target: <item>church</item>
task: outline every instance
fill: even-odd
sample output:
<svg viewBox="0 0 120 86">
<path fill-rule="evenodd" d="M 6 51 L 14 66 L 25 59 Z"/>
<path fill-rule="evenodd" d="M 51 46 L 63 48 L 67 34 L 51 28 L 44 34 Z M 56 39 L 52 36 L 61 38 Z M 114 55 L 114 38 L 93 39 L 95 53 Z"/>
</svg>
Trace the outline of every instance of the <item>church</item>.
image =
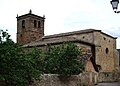
<svg viewBox="0 0 120 86">
<path fill-rule="evenodd" d="M 86 68 L 85 66 L 86 71 L 108 72 L 112 72 L 118 69 L 119 64 L 118 53 L 116 47 L 116 40 L 117 38 L 105 33 L 100 30 L 92 29 L 88 29 L 77 31 L 70 32 L 57 34 L 44 36 L 44 28 L 45 16 L 42 17 L 37 15 L 33 14 L 31 10 L 30 10 L 28 14 L 20 15 L 22 16 L 17 16 L 17 43 L 21 45 L 26 48 L 31 48 L 35 46 L 39 48 L 39 47 L 46 48 L 48 44 L 49 45 L 58 45 L 64 42 L 72 42 L 76 44 L 76 45 L 82 49 L 83 58 L 87 61 Z M 101 68 L 102 69 L 98 70 L 97 66 L 98 64 Z"/>
</svg>

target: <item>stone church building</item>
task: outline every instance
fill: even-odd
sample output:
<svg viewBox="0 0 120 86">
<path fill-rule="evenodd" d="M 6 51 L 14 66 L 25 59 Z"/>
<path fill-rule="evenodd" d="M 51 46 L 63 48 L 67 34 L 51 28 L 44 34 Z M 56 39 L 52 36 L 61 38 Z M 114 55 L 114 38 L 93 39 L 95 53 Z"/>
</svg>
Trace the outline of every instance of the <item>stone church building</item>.
<svg viewBox="0 0 120 86">
<path fill-rule="evenodd" d="M 100 30 L 90 29 L 83 30 L 71 32 L 57 34 L 45 36 L 44 33 L 44 28 L 45 16 L 42 17 L 34 14 L 33 15 L 31 9 L 30 12 L 28 14 L 20 15 L 22 16 L 17 16 L 17 43 L 21 45 L 23 45 L 23 47 L 30 48 L 35 47 L 33 46 L 42 47 L 46 48 L 45 47 L 50 44 L 51 45 L 58 45 L 64 42 L 71 42 L 75 43 L 79 47 L 82 49 L 83 58 L 87 60 L 88 61 L 86 65 L 86 71 L 95 71 L 106 72 L 110 72 L 114 71 L 118 69 L 118 59 L 116 47 L 116 37 L 114 37 L 105 33 Z M 99 69 L 95 66 L 98 65 L 102 66 L 101 67 L 101 70 L 97 70 Z"/>
</svg>

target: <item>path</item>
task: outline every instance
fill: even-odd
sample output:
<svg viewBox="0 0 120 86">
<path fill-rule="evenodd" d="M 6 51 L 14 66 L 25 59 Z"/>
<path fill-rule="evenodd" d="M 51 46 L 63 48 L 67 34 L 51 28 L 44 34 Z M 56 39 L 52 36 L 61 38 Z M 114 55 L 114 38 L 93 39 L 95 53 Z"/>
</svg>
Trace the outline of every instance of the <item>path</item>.
<svg viewBox="0 0 120 86">
<path fill-rule="evenodd" d="M 96 86 L 120 86 L 120 83 L 116 83 L 118 82 L 114 83 L 100 83 Z"/>
</svg>

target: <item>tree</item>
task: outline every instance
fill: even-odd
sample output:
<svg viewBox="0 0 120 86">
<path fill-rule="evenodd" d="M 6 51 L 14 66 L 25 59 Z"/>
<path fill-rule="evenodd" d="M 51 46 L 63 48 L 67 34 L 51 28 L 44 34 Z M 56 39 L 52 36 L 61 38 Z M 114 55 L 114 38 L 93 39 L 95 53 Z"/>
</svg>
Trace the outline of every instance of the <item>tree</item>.
<svg viewBox="0 0 120 86">
<path fill-rule="evenodd" d="M 75 74 L 79 74 L 84 68 L 84 66 L 81 61 L 81 51 L 75 44 L 71 43 L 64 43 L 60 45 L 53 46 L 49 46 L 45 52 L 42 52 L 42 51 L 35 48 L 34 49 L 30 49 L 30 51 L 29 51 L 26 49 L 13 42 L 10 38 L 10 36 L 7 32 L 7 31 L 0 30 L 0 82 L 4 82 L 4 86 L 27 86 L 32 83 L 35 78 L 35 80 L 39 80 L 41 79 L 41 75 L 43 72 L 46 73 L 50 73 L 54 74 L 65 75 L 69 76 Z"/>
<path fill-rule="evenodd" d="M 7 31 L 0 30 L 0 82 L 3 82 L 4 84 L 4 86 L 11 86 L 9 85 L 16 86 L 26 86 L 30 84 L 33 80 L 33 79 L 38 80 L 42 77 L 40 77 L 41 75 L 41 62 L 42 64 L 41 55 L 42 55 L 40 51 L 41 50 L 34 49 L 30 52 L 25 52 L 24 48 L 23 48 L 17 44 L 13 42 L 10 38 L 10 36 L 7 32 Z"/>
<path fill-rule="evenodd" d="M 84 66 L 80 60 L 81 58 L 81 51 L 75 44 L 71 43 L 64 43 L 60 45 L 52 46 L 48 47 L 48 48 L 45 55 L 45 72 L 47 73 L 58 74 L 63 76 L 66 75 L 64 76 L 69 76 L 75 74 L 79 74 L 84 68 Z"/>
</svg>

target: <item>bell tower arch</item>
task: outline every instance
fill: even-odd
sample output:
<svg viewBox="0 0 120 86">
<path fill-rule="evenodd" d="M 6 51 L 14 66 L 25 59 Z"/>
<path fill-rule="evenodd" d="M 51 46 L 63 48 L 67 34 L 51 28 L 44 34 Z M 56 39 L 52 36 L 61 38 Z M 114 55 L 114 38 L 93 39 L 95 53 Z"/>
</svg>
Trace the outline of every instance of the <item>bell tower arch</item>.
<svg viewBox="0 0 120 86">
<path fill-rule="evenodd" d="M 31 9 L 28 14 L 23 15 L 19 16 L 17 14 L 17 43 L 21 45 L 23 45 L 30 42 L 34 41 L 38 39 L 41 39 L 44 35 L 44 26 L 45 16 L 42 17 L 34 14 L 33 15 Z"/>
</svg>

